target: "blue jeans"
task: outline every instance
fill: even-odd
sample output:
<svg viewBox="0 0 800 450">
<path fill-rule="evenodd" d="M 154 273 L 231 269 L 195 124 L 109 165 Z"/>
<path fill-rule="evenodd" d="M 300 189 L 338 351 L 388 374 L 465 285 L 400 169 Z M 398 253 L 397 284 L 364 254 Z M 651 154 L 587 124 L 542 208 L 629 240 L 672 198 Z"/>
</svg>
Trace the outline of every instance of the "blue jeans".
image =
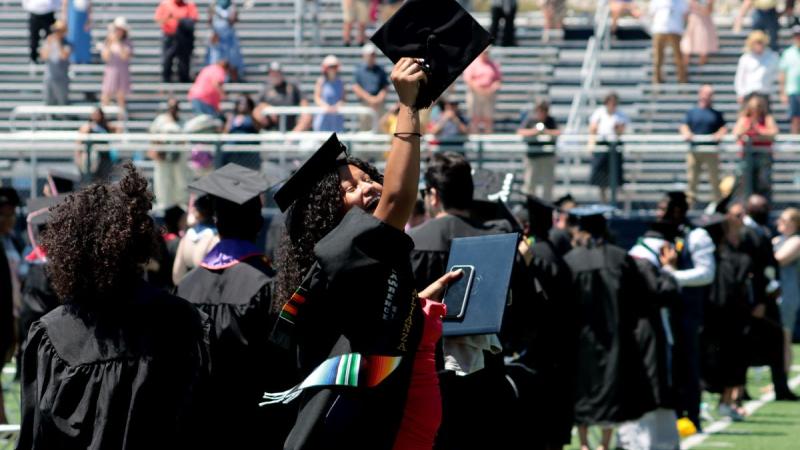
<svg viewBox="0 0 800 450">
<path fill-rule="evenodd" d="M 776 9 L 761 10 L 757 8 L 753 10 L 752 17 L 753 29 L 765 31 L 770 39 L 770 48 L 775 51 L 779 51 L 778 33 L 780 28 L 780 26 Z"/>
<path fill-rule="evenodd" d="M 194 114 L 199 115 L 208 115 L 216 117 L 219 115 L 218 111 L 211 105 L 201 101 L 202 100 L 194 99 L 192 101 L 192 109 Z"/>
<path fill-rule="evenodd" d="M 752 154 L 750 158 L 752 165 L 749 164 L 747 152 L 751 151 L 745 148 L 743 151 L 743 158 L 739 165 L 739 171 L 745 184 L 751 179 L 752 185 L 753 193 L 762 195 L 768 199 L 771 199 L 772 189 L 772 167 L 773 159 L 771 153 L 763 148 L 761 149 L 752 150 Z"/>
<path fill-rule="evenodd" d="M 800 94 L 795 94 L 793 95 L 789 95 L 789 115 L 790 119 L 796 118 L 800 118 Z"/>
</svg>

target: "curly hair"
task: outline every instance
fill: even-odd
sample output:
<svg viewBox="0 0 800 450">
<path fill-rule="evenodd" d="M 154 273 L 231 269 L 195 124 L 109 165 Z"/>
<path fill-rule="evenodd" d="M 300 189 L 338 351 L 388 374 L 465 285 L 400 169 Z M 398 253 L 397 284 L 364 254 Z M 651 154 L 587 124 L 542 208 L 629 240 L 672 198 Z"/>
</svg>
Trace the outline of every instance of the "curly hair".
<svg viewBox="0 0 800 450">
<path fill-rule="evenodd" d="M 148 261 L 157 249 L 157 236 L 153 220 L 148 214 L 152 206 L 153 195 L 148 191 L 147 181 L 136 169 L 132 162 L 124 164 L 125 173 L 117 184 L 94 184 L 76 193 L 70 195 L 52 211 L 48 226 L 42 236 L 42 246 L 46 251 L 50 262 L 48 268 L 54 290 L 64 303 L 82 307 L 98 308 L 109 304 L 100 302 L 121 294 L 127 296 L 134 284 L 140 279 L 142 265 Z"/>
<path fill-rule="evenodd" d="M 352 165 L 357 167 L 381 184 L 383 184 L 383 176 L 377 168 L 369 163 L 358 158 L 348 157 L 337 164 L 334 168 L 318 181 L 314 187 L 303 196 L 297 199 L 288 211 L 286 218 L 286 229 L 282 237 L 276 256 L 276 268 L 278 272 L 272 310 L 279 311 L 299 286 L 303 278 L 314 262 L 313 248 L 321 239 L 336 227 L 344 216 L 344 203 L 337 168 L 342 165 Z"/>
</svg>

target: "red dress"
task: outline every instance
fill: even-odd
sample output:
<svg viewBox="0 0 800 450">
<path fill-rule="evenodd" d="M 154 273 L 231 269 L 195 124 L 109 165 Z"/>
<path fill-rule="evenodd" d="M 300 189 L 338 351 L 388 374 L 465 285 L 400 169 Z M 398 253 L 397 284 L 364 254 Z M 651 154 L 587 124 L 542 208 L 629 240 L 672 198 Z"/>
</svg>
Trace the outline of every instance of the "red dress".
<svg viewBox="0 0 800 450">
<path fill-rule="evenodd" d="M 416 353 L 409 389 L 403 416 L 394 445 L 394 450 L 431 450 L 442 419 L 442 411 L 441 396 L 435 362 L 435 352 L 436 344 L 442 335 L 442 322 L 441 317 L 446 313 L 446 307 L 442 303 L 425 299 L 421 299 L 425 320 L 423 335 Z"/>
</svg>

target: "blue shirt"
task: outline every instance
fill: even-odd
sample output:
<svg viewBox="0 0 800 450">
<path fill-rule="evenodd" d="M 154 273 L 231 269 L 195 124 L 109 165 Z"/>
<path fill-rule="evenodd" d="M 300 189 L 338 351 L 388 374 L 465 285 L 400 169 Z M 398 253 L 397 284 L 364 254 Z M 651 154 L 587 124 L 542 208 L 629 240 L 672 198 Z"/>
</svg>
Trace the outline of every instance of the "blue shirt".
<svg viewBox="0 0 800 450">
<path fill-rule="evenodd" d="M 387 76 L 383 68 L 377 64 L 370 67 L 365 63 L 361 63 L 357 68 L 355 72 L 355 82 L 370 95 L 377 95 L 380 91 L 388 86 L 388 81 Z"/>
<path fill-rule="evenodd" d="M 694 107 L 686 113 L 685 122 L 693 134 L 702 135 L 707 135 L 715 133 L 725 126 L 725 121 L 722 113 L 712 108 L 704 108 Z"/>
</svg>

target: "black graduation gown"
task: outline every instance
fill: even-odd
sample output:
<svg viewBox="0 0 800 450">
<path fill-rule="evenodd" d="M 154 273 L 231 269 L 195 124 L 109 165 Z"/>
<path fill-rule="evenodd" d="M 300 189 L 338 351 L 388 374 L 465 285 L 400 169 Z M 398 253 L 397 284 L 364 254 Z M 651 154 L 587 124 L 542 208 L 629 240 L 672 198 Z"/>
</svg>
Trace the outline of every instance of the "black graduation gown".
<svg viewBox="0 0 800 450">
<path fill-rule="evenodd" d="M 413 244 L 405 233 L 386 224 L 358 208 L 353 208 L 346 214 L 341 223 L 315 246 L 316 262 L 309 271 L 302 284 L 305 301 L 294 318 L 294 327 L 280 319 L 273 338 L 278 342 L 291 344 L 297 351 L 301 380 L 327 358 L 349 352 L 402 357 L 399 367 L 374 388 L 317 388 L 305 390 L 300 398 L 300 411 L 295 424 L 285 444 L 285 449 L 352 449 L 391 450 L 399 428 L 408 391 L 414 355 L 421 338 L 424 318 L 414 283 L 408 256 Z"/>
<path fill-rule="evenodd" d="M 577 247 L 565 256 L 565 260 L 571 270 L 578 303 L 579 337 L 575 415 L 577 424 L 603 424 L 616 423 L 636 419 L 655 407 L 652 397 L 642 358 L 634 334 L 639 319 L 636 303 L 644 289 L 633 259 L 622 248 L 609 244 L 601 244 L 588 247 Z"/>
<path fill-rule="evenodd" d="M 716 246 L 716 261 L 717 267 L 710 294 L 705 305 L 703 330 L 701 335 L 703 350 L 703 379 L 706 389 L 713 392 L 719 392 L 724 388 L 745 385 L 748 362 L 746 335 L 750 324 L 752 305 L 752 284 L 750 278 L 752 271 L 752 260 L 749 255 L 735 248 L 728 241 L 723 241 Z"/>
<path fill-rule="evenodd" d="M 676 386 L 673 380 L 677 378 L 673 362 L 678 359 L 675 355 L 681 347 L 675 339 L 680 339 L 679 334 L 674 331 L 680 323 L 679 308 L 681 301 L 679 287 L 675 278 L 665 273 L 648 261 L 641 259 L 635 259 L 635 263 L 644 283 L 645 291 L 637 296 L 639 312 L 639 318 L 635 334 L 650 385 L 654 403 L 661 408 L 677 408 Z M 662 317 L 662 308 L 668 313 Z M 670 345 L 668 335 L 673 340 Z"/>
<path fill-rule="evenodd" d="M 209 317 L 212 326 L 211 341 L 211 380 L 209 400 L 215 413 L 215 422 L 219 431 L 207 435 L 214 448 L 259 449 L 281 449 L 296 412 L 294 407 L 282 405 L 265 408 L 258 407 L 264 393 L 282 389 L 293 380 L 293 361 L 285 351 L 274 346 L 269 339 L 275 317 L 270 313 L 274 272 L 261 257 L 253 257 L 225 269 L 215 270 L 199 267 L 189 272 L 176 289 L 177 295 L 188 300 Z"/>
<path fill-rule="evenodd" d="M 572 248 L 572 238 L 571 234 L 568 230 L 562 229 L 552 228 L 549 232 L 549 239 L 552 243 L 558 255 L 563 256 L 567 254 Z"/>
<path fill-rule="evenodd" d="M 28 273 L 22 287 L 21 310 L 20 308 L 19 327 L 20 343 L 23 351 L 29 328 L 35 322 L 43 316 L 58 307 L 60 303 L 57 296 L 51 287 L 45 263 L 32 263 L 29 267 Z"/>
<path fill-rule="evenodd" d="M 515 405 L 512 416 L 512 428 L 516 434 L 519 448 L 534 449 L 563 446 L 570 442 L 573 423 L 574 386 L 575 372 L 574 356 L 577 349 L 577 324 L 575 318 L 575 298 L 567 287 L 571 285 L 570 270 L 551 241 L 539 238 L 531 247 L 532 259 L 528 268 L 528 283 L 538 282 L 540 293 L 524 298 L 515 297 L 507 313 L 510 319 L 507 323 L 515 335 L 503 342 L 507 354 L 512 352 L 520 356 L 518 360 L 508 366 L 508 374 L 514 382 L 520 401 Z"/>
<path fill-rule="evenodd" d="M 504 441 L 508 434 L 508 411 L 512 403 L 513 391 L 506 380 L 502 354 L 495 355 L 485 352 L 485 369 L 466 376 L 457 376 L 452 372 L 439 372 L 443 406 L 443 417 L 436 444 L 436 449 L 508 448 L 509 443 Z M 426 222 L 408 232 L 414 242 L 414 249 L 410 255 L 417 289 L 423 289 L 445 274 L 452 238 L 497 234 L 511 232 L 511 225 L 506 221 L 501 220 L 482 223 L 454 215 L 449 215 Z M 440 370 L 444 364 L 439 360 Z"/>
<path fill-rule="evenodd" d="M 141 282 L 129 298 L 105 299 L 110 305 L 108 309 L 87 311 L 72 305 L 58 307 L 31 326 L 22 364 L 22 420 L 17 449 L 92 449 L 208 448 L 202 443 L 208 435 L 219 430 L 209 428 L 208 421 L 215 418 L 206 408 L 205 390 L 208 374 L 208 321 L 190 303 Z"/>
</svg>

